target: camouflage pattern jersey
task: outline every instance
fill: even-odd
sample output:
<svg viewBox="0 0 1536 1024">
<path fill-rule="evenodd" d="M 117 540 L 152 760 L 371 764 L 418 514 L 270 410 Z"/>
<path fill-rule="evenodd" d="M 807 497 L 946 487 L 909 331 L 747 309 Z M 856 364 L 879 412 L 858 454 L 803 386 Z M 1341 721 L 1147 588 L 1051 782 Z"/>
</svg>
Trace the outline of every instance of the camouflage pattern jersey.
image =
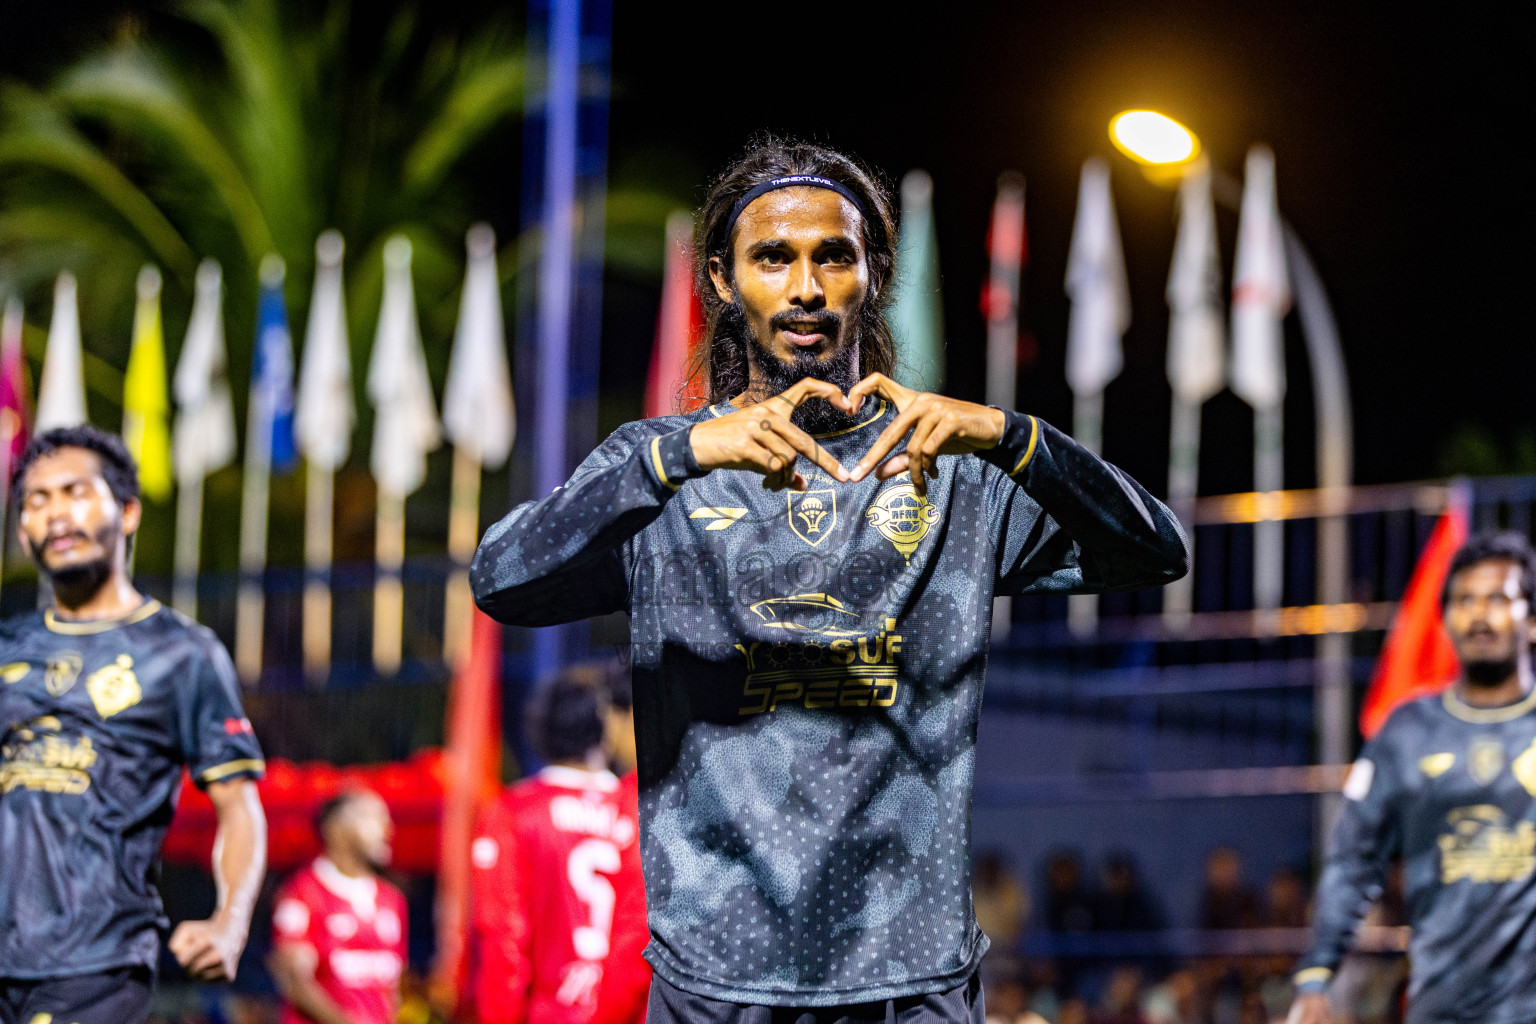
<svg viewBox="0 0 1536 1024">
<path fill-rule="evenodd" d="M 630 617 L 641 794 L 642 853 L 652 937 L 646 956 L 674 987 L 721 1000 L 764 1005 L 823 1007 L 952 989 L 973 972 L 988 944 L 974 922 L 968 879 L 973 757 L 995 594 L 1098 591 L 1164 584 L 1186 571 L 1186 546 L 1174 516 L 1134 481 L 1039 419 L 1009 411 L 1003 442 L 983 454 L 943 456 L 923 498 L 907 476 L 840 484 L 801 459 L 807 490 L 771 492 L 750 471 L 701 471 L 688 444 L 691 424 L 732 411 L 725 403 L 692 414 L 628 423 L 614 432 L 555 494 L 519 506 L 485 534 L 470 575 L 480 607 L 503 622 L 537 627 L 625 609 Z M 818 439 L 845 467 L 853 467 L 896 413 L 888 404 L 870 398 L 853 427 Z"/>
</svg>

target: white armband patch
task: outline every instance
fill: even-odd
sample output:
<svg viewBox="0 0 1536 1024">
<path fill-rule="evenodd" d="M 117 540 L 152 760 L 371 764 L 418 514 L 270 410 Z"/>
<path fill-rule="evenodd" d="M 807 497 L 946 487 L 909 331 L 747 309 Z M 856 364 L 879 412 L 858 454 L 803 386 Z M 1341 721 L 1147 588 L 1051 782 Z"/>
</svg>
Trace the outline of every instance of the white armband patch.
<svg viewBox="0 0 1536 1024">
<path fill-rule="evenodd" d="M 1374 763 L 1367 759 L 1361 758 L 1355 761 L 1342 787 L 1342 792 L 1345 797 L 1356 802 L 1364 800 L 1370 790 L 1374 776 Z"/>
</svg>

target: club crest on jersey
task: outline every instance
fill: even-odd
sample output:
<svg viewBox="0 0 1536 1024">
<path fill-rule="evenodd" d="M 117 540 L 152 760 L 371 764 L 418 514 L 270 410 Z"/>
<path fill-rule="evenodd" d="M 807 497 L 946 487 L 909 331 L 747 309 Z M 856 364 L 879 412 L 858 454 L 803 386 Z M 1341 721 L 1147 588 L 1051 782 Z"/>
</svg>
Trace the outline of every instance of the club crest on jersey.
<svg viewBox="0 0 1536 1024">
<path fill-rule="evenodd" d="M 52 697 L 60 697 L 72 688 L 82 669 L 82 654 L 71 649 L 58 652 L 48 659 L 45 669 L 45 688 Z"/>
<path fill-rule="evenodd" d="M 834 530 L 837 520 L 836 499 L 835 492 L 829 488 L 801 492 L 789 491 L 787 497 L 791 529 L 803 540 L 814 547 L 818 545 Z"/>
<path fill-rule="evenodd" d="M 925 497 L 917 495 L 914 484 L 907 482 L 886 489 L 865 512 L 866 520 L 905 557 L 908 563 L 917 547 L 940 517 L 940 510 Z"/>
<path fill-rule="evenodd" d="M 86 684 L 87 692 L 102 719 L 109 718 L 140 702 L 142 698 L 142 690 L 135 674 L 132 670 L 133 660 L 128 654 L 118 655 L 114 663 L 97 670 L 88 679 Z"/>
<path fill-rule="evenodd" d="M 1470 745 L 1468 755 L 1468 771 L 1472 778 L 1480 784 L 1488 784 L 1498 777 L 1505 767 L 1505 754 L 1503 744 L 1498 738 L 1490 736 L 1481 736 L 1474 739 Z"/>
</svg>

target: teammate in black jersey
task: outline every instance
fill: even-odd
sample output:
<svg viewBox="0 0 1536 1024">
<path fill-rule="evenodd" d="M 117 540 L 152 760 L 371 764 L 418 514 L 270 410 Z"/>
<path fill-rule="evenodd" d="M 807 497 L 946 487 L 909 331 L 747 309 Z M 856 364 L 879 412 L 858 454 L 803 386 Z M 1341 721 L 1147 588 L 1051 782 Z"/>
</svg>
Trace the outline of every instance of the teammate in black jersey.
<svg viewBox="0 0 1536 1024">
<path fill-rule="evenodd" d="M 653 977 L 650 1022 L 982 1021 L 977 966 L 988 943 L 975 924 L 969 889 L 969 823 L 976 731 L 994 594 L 1092 591 L 1163 584 L 1186 571 L 1186 546 L 1173 515 L 1135 482 L 1035 417 L 914 391 L 891 381 L 894 349 L 885 317 L 897 245 L 888 192 L 849 158 L 822 147 L 769 142 L 755 148 L 713 186 L 702 214 L 697 285 L 707 310 L 708 409 L 623 425 L 554 494 L 516 508 L 484 537 L 471 576 L 480 607 L 505 622 L 539 626 L 623 609 L 630 613 L 642 837 Z"/>
<path fill-rule="evenodd" d="M 179 924 L 168 947 L 191 976 L 212 982 L 234 978 L 265 864 L 265 822 L 253 780 L 263 773 L 262 754 L 241 708 L 231 661 L 213 633 L 135 591 L 126 569 L 127 553 L 141 516 L 136 469 L 120 438 L 87 426 L 48 431 L 28 446 L 14 477 L 19 534 L 53 591 L 45 610 L 0 624 L 0 1024 L 131 1024 L 145 1020 L 162 936 L 169 929 L 155 885 L 161 841 L 173 815 L 184 765 L 212 799 L 219 819 L 213 866 L 219 898 L 213 918 Z"/>
<path fill-rule="evenodd" d="M 1421 699 L 1399 708 L 1362 752 L 1344 785 L 1345 804 L 1318 887 L 1313 946 L 1300 963 L 1292 1024 L 1326 1024 L 1329 1018 L 1327 987 L 1365 909 L 1378 893 L 1392 858 L 1402 857 L 1412 936 L 1408 1024 L 1528 1024 L 1536 1019 L 1536 693 L 1531 650 L 1536 631 L 1530 600 L 1536 595 L 1536 553 L 1519 534 L 1485 534 L 1473 538 L 1453 558 L 1442 600 L 1444 621 L 1460 662 L 1460 676 L 1443 695 Z"/>
</svg>

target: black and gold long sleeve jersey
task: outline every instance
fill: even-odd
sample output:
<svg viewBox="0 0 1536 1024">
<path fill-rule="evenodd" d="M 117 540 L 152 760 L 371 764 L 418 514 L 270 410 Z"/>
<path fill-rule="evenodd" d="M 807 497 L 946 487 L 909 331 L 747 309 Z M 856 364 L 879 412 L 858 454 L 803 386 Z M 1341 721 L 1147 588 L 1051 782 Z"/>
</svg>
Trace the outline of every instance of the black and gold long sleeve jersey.
<svg viewBox="0 0 1536 1024">
<path fill-rule="evenodd" d="M 1412 929 L 1408 1021 L 1412 1024 L 1524 1024 L 1536 1020 L 1536 693 L 1508 708 L 1476 708 L 1459 699 L 1453 690 L 1400 707 L 1362 752 L 1345 785 L 1346 798 L 1317 891 L 1313 946 L 1300 962 L 1296 980 L 1301 991 L 1325 990 L 1367 906 L 1378 894 L 1388 865 L 1398 855 L 1403 859 L 1405 892 Z"/>
<path fill-rule="evenodd" d="M 241 707 L 232 664 L 212 632 L 152 600 L 122 621 L 61 622 L 49 610 L 0 623 L 0 978 L 37 979 L 65 977 L 131 966 L 156 967 L 161 936 L 168 926 L 155 885 L 161 842 L 174 813 L 184 765 L 198 784 L 263 774 L 262 754 Z"/>
<path fill-rule="evenodd" d="M 1004 441 L 980 456 L 944 456 L 924 498 L 907 477 L 838 483 L 801 460 L 804 492 L 772 492 L 750 471 L 702 472 L 690 452 L 690 427 L 733 410 L 724 404 L 694 414 L 629 423 L 611 435 L 555 494 L 519 506 L 487 532 L 475 559 L 471 578 L 480 607 L 503 622 L 536 627 L 624 609 L 630 614 L 641 793 L 642 852 L 652 937 L 646 956 L 668 983 L 727 1002 L 775 1005 L 839 1005 L 945 990 L 970 975 L 987 946 L 972 914 L 968 872 L 974 747 L 994 595 L 1145 587 L 1176 579 L 1188 565 L 1185 542 L 1174 517 L 1132 479 L 1034 417 L 1009 412 Z M 818 439 L 844 466 L 855 465 L 895 413 L 872 398 L 856 427 Z"/>
</svg>

